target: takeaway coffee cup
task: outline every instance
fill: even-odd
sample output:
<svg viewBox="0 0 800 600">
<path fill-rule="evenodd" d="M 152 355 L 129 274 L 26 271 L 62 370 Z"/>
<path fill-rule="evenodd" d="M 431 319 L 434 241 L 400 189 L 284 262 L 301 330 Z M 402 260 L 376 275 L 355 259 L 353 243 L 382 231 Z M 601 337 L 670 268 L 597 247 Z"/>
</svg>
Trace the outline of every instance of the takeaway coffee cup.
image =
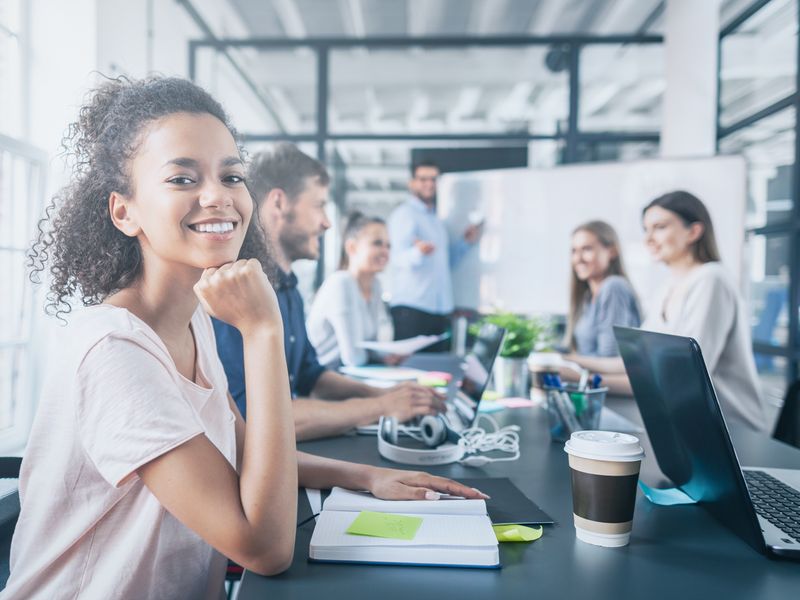
<svg viewBox="0 0 800 600">
<path fill-rule="evenodd" d="M 627 434 L 602 431 L 579 431 L 572 434 L 564 449 L 568 453 L 572 484 L 574 521 L 577 538 L 591 544 L 608 547 L 624 546 L 629 543 L 640 466 L 644 453 L 637 437 Z"/>
</svg>

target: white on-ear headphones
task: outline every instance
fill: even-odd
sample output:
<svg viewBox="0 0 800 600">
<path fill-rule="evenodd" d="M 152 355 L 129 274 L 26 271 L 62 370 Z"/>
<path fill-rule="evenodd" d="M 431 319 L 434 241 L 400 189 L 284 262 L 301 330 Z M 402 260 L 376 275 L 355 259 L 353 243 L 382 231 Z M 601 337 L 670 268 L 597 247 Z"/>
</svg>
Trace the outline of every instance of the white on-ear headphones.
<svg viewBox="0 0 800 600">
<path fill-rule="evenodd" d="M 395 417 L 380 417 L 378 432 L 378 453 L 388 460 L 404 464 L 421 465 L 436 465 L 453 463 L 457 461 L 466 466 L 481 467 L 491 462 L 517 460 L 520 456 L 519 447 L 519 426 L 515 425 L 507 426 L 501 429 L 495 420 L 489 416 L 479 414 L 478 419 L 486 419 L 493 427 L 493 431 L 488 432 L 477 426 L 470 427 L 459 434 L 452 430 L 443 416 L 426 416 L 420 421 L 419 434 L 399 424 Z M 427 449 L 413 449 L 399 445 L 399 433 L 403 433 L 428 445 Z M 513 456 L 499 458 L 471 455 L 480 452 L 496 451 L 508 452 Z"/>
<path fill-rule="evenodd" d="M 457 461 L 463 457 L 464 450 L 460 445 L 452 443 L 441 444 L 434 448 L 418 449 L 404 447 L 399 444 L 399 433 L 403 432 L 420 441 L 425 441 L 422 435 L 414 433 L 403 426 L 399 426 L 396 417 L 382 417 L 379 422 L 377 441 L 379 454 L 388 460 L 404 464 L 419 465 L 439 465 L 452 463 Z M 435 426 L 431 425 L 431 439 L 433 439 L 433 430 Z"/>
</svg>

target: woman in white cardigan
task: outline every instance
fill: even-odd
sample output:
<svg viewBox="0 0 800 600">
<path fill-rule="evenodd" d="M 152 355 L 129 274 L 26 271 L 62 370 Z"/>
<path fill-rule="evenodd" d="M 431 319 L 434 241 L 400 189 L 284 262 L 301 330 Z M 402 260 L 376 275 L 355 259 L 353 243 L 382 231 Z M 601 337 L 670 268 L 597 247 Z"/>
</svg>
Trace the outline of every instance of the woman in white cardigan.
<svg viewBox="0 0 800 600">
<path fill-rule="evenodd" d="M 642 212 L 646 244 L 653 257 L 669 266 L 670 276 L 647 315 L 641 329 L 692 337 L 697 340 L 701 348 L 724 414 L 728 418 L 743 422 L 757 430 L 765 430 L 766 426 L 756 369 L 752 353 L 750 330 L 747 316 L 736 288 L 720 262 L 712 221 L 704 203 L 686 191 L 675 191 L 655 199 L 646 206 Z M 631 392 L 621 359 L 585 359 L 581 361 L 585 367 L 600 372 L 615 391 Z"/>
<path fill-rule="evenodd" d="M 386 268 L 389 258 L 389 239 L 386 225 L 382 219 L 355 212 L 349 217 L 343 233 L 343 246 L 339 270 L 326 278 L 316 295 L 307 320 L 308 335 L 317 352 L 321 363 L 332 368 L 341 365 L 362 365 L 373 359 L 380 359 L 358 345 L 364 341 L 390 341 L 394 338 L 391 320 L 382 298 L 382 290 L 377 275 Z M 383 362 L 394 363 L 401 357 L 383 357 Z"/>
</svg>

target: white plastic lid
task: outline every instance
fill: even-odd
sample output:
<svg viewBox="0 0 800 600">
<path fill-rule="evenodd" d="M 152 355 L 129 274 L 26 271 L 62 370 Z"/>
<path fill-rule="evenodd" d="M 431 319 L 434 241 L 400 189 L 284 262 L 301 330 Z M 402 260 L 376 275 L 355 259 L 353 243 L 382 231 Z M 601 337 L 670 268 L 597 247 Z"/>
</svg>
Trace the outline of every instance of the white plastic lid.
<svg viewBox="0 0 800 600">
<path fill-rule="evenodd" d="M 572 433 L 571 437 L 565 444 L 564 451 L 571 455 L 587 459 L 631 462 L 641 460 L 644 456 L 644 452 L 638 438 L 632 435 L 621 433 L 605 431 L 581 431 Z"/>
</svg>

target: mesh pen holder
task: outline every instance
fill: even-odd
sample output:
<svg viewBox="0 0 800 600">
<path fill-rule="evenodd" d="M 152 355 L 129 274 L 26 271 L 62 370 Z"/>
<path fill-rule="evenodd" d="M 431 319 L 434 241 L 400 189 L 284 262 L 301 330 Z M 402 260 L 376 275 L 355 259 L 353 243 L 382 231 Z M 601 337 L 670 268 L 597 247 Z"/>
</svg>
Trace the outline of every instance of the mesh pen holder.
<svg viewBox="0 0 800 600">
<path fill-rule="evenodd" d="M 566 384 L 559 388 L 545 385 L 547 415 L 550 434 L 552 441 L 563 442 L 567 441 L 573 432 L 584 430 L 598 430 L 602 409 L 608 389 L 607 387 L 579 390 L 577 384 Z"/>
</svg>

